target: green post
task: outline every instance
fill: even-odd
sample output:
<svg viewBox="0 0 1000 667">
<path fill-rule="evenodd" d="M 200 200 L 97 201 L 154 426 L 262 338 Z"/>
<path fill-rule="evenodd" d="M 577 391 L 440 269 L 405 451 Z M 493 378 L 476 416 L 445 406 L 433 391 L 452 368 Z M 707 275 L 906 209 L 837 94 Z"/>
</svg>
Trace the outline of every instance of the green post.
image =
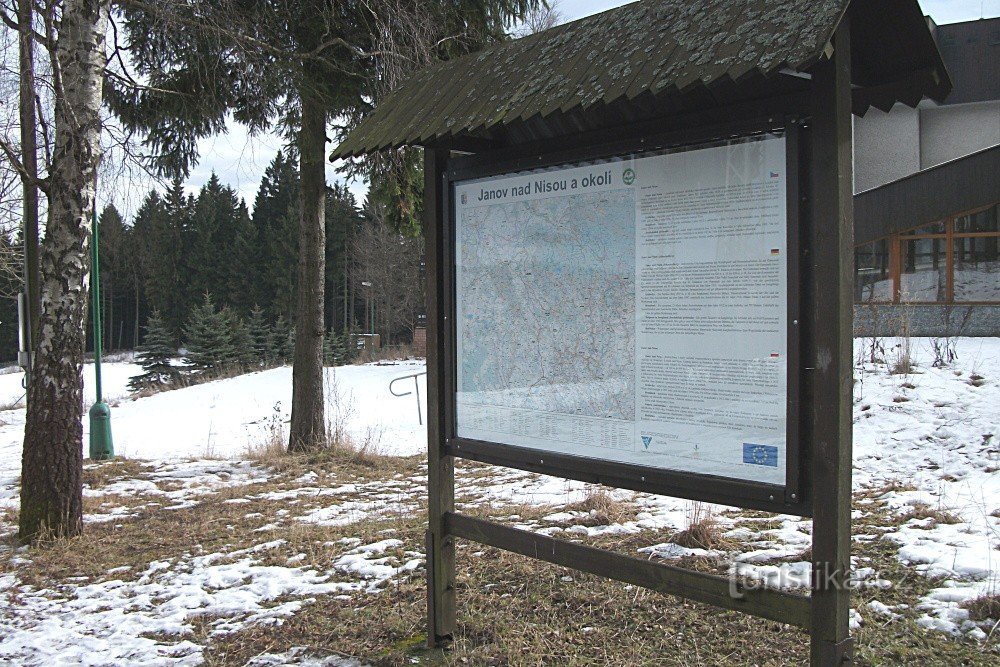
<svg viewBox="0 0 1000 667">
<path fill-rule="evenodd" d="M 89 455 L 92 460 L 105 460 L 113 458 L 114 454 L 110 420 L 110 407 L 103 401 L 101 367 L 102 347 L 102 329 L 100 299 L 99 241 L 99 226 L 95 200 L 93 216 L 91 284 L 91 297 L 95 366 L 96 401 L 89 411 L 90 426 Z"/>
</svg>

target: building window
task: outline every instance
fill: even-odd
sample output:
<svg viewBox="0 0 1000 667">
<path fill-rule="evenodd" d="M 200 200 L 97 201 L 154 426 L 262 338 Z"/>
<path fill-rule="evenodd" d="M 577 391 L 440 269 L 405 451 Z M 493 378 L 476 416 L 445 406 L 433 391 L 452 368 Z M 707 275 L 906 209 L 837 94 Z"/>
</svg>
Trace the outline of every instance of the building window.
<svg viewBox="0 0 1000 667">
<path fill-rule="evenodd" d="M 860 303 L 1000 303 L 1000 228 L 998 224 L 998 204 L 990 206 L 856 247 L 856 275 L 855 298 Z"/>
</svg>

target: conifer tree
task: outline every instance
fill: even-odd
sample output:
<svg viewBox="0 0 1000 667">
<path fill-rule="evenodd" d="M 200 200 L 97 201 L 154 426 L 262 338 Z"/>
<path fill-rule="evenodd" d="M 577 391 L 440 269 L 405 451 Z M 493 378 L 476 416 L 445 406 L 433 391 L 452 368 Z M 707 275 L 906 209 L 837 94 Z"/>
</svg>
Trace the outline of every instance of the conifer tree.
<svg viewBox="0 0 1000 667">
<path fill-rule="evenodd" d="M 256 237 L 251 254 L 255 276 L 253 297 L 273 322 L 279 315 L 287 319 L 294 317 L 294 297 L 297 250 L 298 193 L 299 187 L 296 165 L 280 151 L 267 169 L 259 187 L 254 204 L 252 223 Z"/>
<path fill-rule="evenodd" d="M 260 365 L 266 366 L 271 364 L 274 360 L 275 354 L 272 328 L 265 318 L 264 310 L 259 306 L 255 304 L 251 310 L 249 319 L 247 323 L 250 339 L 251 348 L 255 359 Z"/>
<path fill-rule="evenodd" d="M 283 317 L 279 315 L 272 329 L 273 332 L 272 343 L 278 362 L 285 363 L 291 359 L 294 348 L 294 329 Z"/>
<path fill-rule="evenodd" d="M 289 450 L 302 452 L 323 444 L 326 426 L 322 371 L 325 297 L 325 150 L 331 118 L 355 120 L 369 110 L 381 87 L 392 86 L 394 63 L 422 62 L 454 55 L 504 37 L 508 25 L 522 18 L 543 0 L 454 0 L 447 2 L 390 3 L 319 2 L 315 0 L 239 3 L 220 1 L 187 2 L 166 0 L 137 6 L 127 3 L 122 10 L 123 26 L 131 42 L 132 67 L 147 84 L 141 91 L 110 84 L 110 105 L 130 129 L 144 132 L 157 151 L 157 166 L 164 172 L 187 172 L 196 159 L 198 139 L 219 131 L 231 116 L 254 132 L 277 126 L 295 138 L 299 161 L 299 206 L 295 317 L 296 329 Z M 419 48 L 394 50 L 393 44 L 419 42 Z M 414 26 L 429 25 L 425 35 L 414 36 Z M 401 207 L 416 221 L 414 206 Z M 399 20 L 411 9 L 415 20 Z M 195 10 L 197 21 L 184 20 Z"/>
<path fill-rule="evenodd" d="M 341 366 L 346 364 L 348 355 L 347 342 L 346 338 L 343 334 L 338 334 L 335 330 L 331 330 L 324 339 L 324 361 L 326 366 Z"/>
<path fill-rule="evenodd" d="M 223 310 L 226 316 L 231 333 L 232 356 L 231 360 L 223 360 L 228 365 L 236 365 L 243 368 L 248 369 L 259 365 L 253 346 L 253 342 L 248 324 L 228 307 Z"/>
<path fill-rule="evenodd" d="M 210 294 L 206 292 L 202 303 L 192 309 L 185 332 L 187 352 L 186 361 L 191 371 L 202 375 L 218 372 L 227 363 L 234 359 L 235 352 L 232 339 L 233 333 L 227 312 L 217 310 Z"/>
<path fill-rule="evenodd" d="M 178 372 L 171 362 L 176 353 L 174 346 L 174 337 L 158 311 L 154 311 L 147 322 L 145 339 L 136 356 L 136 360 L 143 370 L 141 374 L 131 377 L 128 385 L 131 390 L 136 391 L 144 388 L 175 384 L 178 378 Z"/>
</svg>

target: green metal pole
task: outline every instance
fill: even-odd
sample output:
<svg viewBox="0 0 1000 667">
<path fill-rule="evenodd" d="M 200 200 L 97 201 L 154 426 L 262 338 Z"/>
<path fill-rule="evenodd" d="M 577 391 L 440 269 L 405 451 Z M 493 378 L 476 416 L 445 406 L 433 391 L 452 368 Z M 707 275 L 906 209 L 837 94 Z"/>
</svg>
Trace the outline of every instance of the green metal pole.
<svg viewBox="0 0 1000 667">
<path fill-rule="evenodd" d="M 110 420 L 110 408 L 103 400 L 101 367 L 102 349 L 102 328 L 100 298 L 99 229 L 95 197 L 95 205 L 93 215 L 91 286 L 91 299 L 93 330 L 95 369 L 96 401 L 89 412 L 90 426 L 89 455 L 92 460 L 105 460 L 113 458 L 114 454 Z"/>
</svg>

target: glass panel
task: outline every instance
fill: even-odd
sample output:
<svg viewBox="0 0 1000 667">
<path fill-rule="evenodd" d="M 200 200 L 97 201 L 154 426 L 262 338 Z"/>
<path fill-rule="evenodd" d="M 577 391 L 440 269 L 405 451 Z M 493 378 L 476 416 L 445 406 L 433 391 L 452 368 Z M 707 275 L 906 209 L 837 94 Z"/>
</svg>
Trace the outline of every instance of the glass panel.
<svg viewBox="0 0 1000 667">
<path fill-rule="evenodd" d="M 946 241 L 942 239 L 901 240 L 901 260 L 900 297 L 901 301 L 916 302 L 930 302 L 947 301 L 947 272 Z"/>
<path fill-rule="evenodd" d="M 945 234 L 945 221 L 940 221 L 923 227 L 905 232 L 902 233 L 903 236 L 924 235 L 939 234 Z"/>
<path fill-rule="evenodd" d="M 997 211 L 998 207 L 995 205 L 988 209 L 968 215 L 962 216 L 956 218 L 954 232 L 957 233 L 999 232 Z"/>
<path fill-rule="evenodd" d="M 855 284 L 855 300 L 859 303 L 892 302 L 892 281 L 889 272 L 889 245 L 888 240 L 884 239 L 857 248 L 855 252 L 856 273 Z"/>
<path fill-rule="evenodd" d="M 998 257 L 998 246 L 1000 246 L 1000 236 L 992 237 L 958 237 L 954 239 L 954 301 L 1000 302 L 1000 257 Z"/>
</svg>

